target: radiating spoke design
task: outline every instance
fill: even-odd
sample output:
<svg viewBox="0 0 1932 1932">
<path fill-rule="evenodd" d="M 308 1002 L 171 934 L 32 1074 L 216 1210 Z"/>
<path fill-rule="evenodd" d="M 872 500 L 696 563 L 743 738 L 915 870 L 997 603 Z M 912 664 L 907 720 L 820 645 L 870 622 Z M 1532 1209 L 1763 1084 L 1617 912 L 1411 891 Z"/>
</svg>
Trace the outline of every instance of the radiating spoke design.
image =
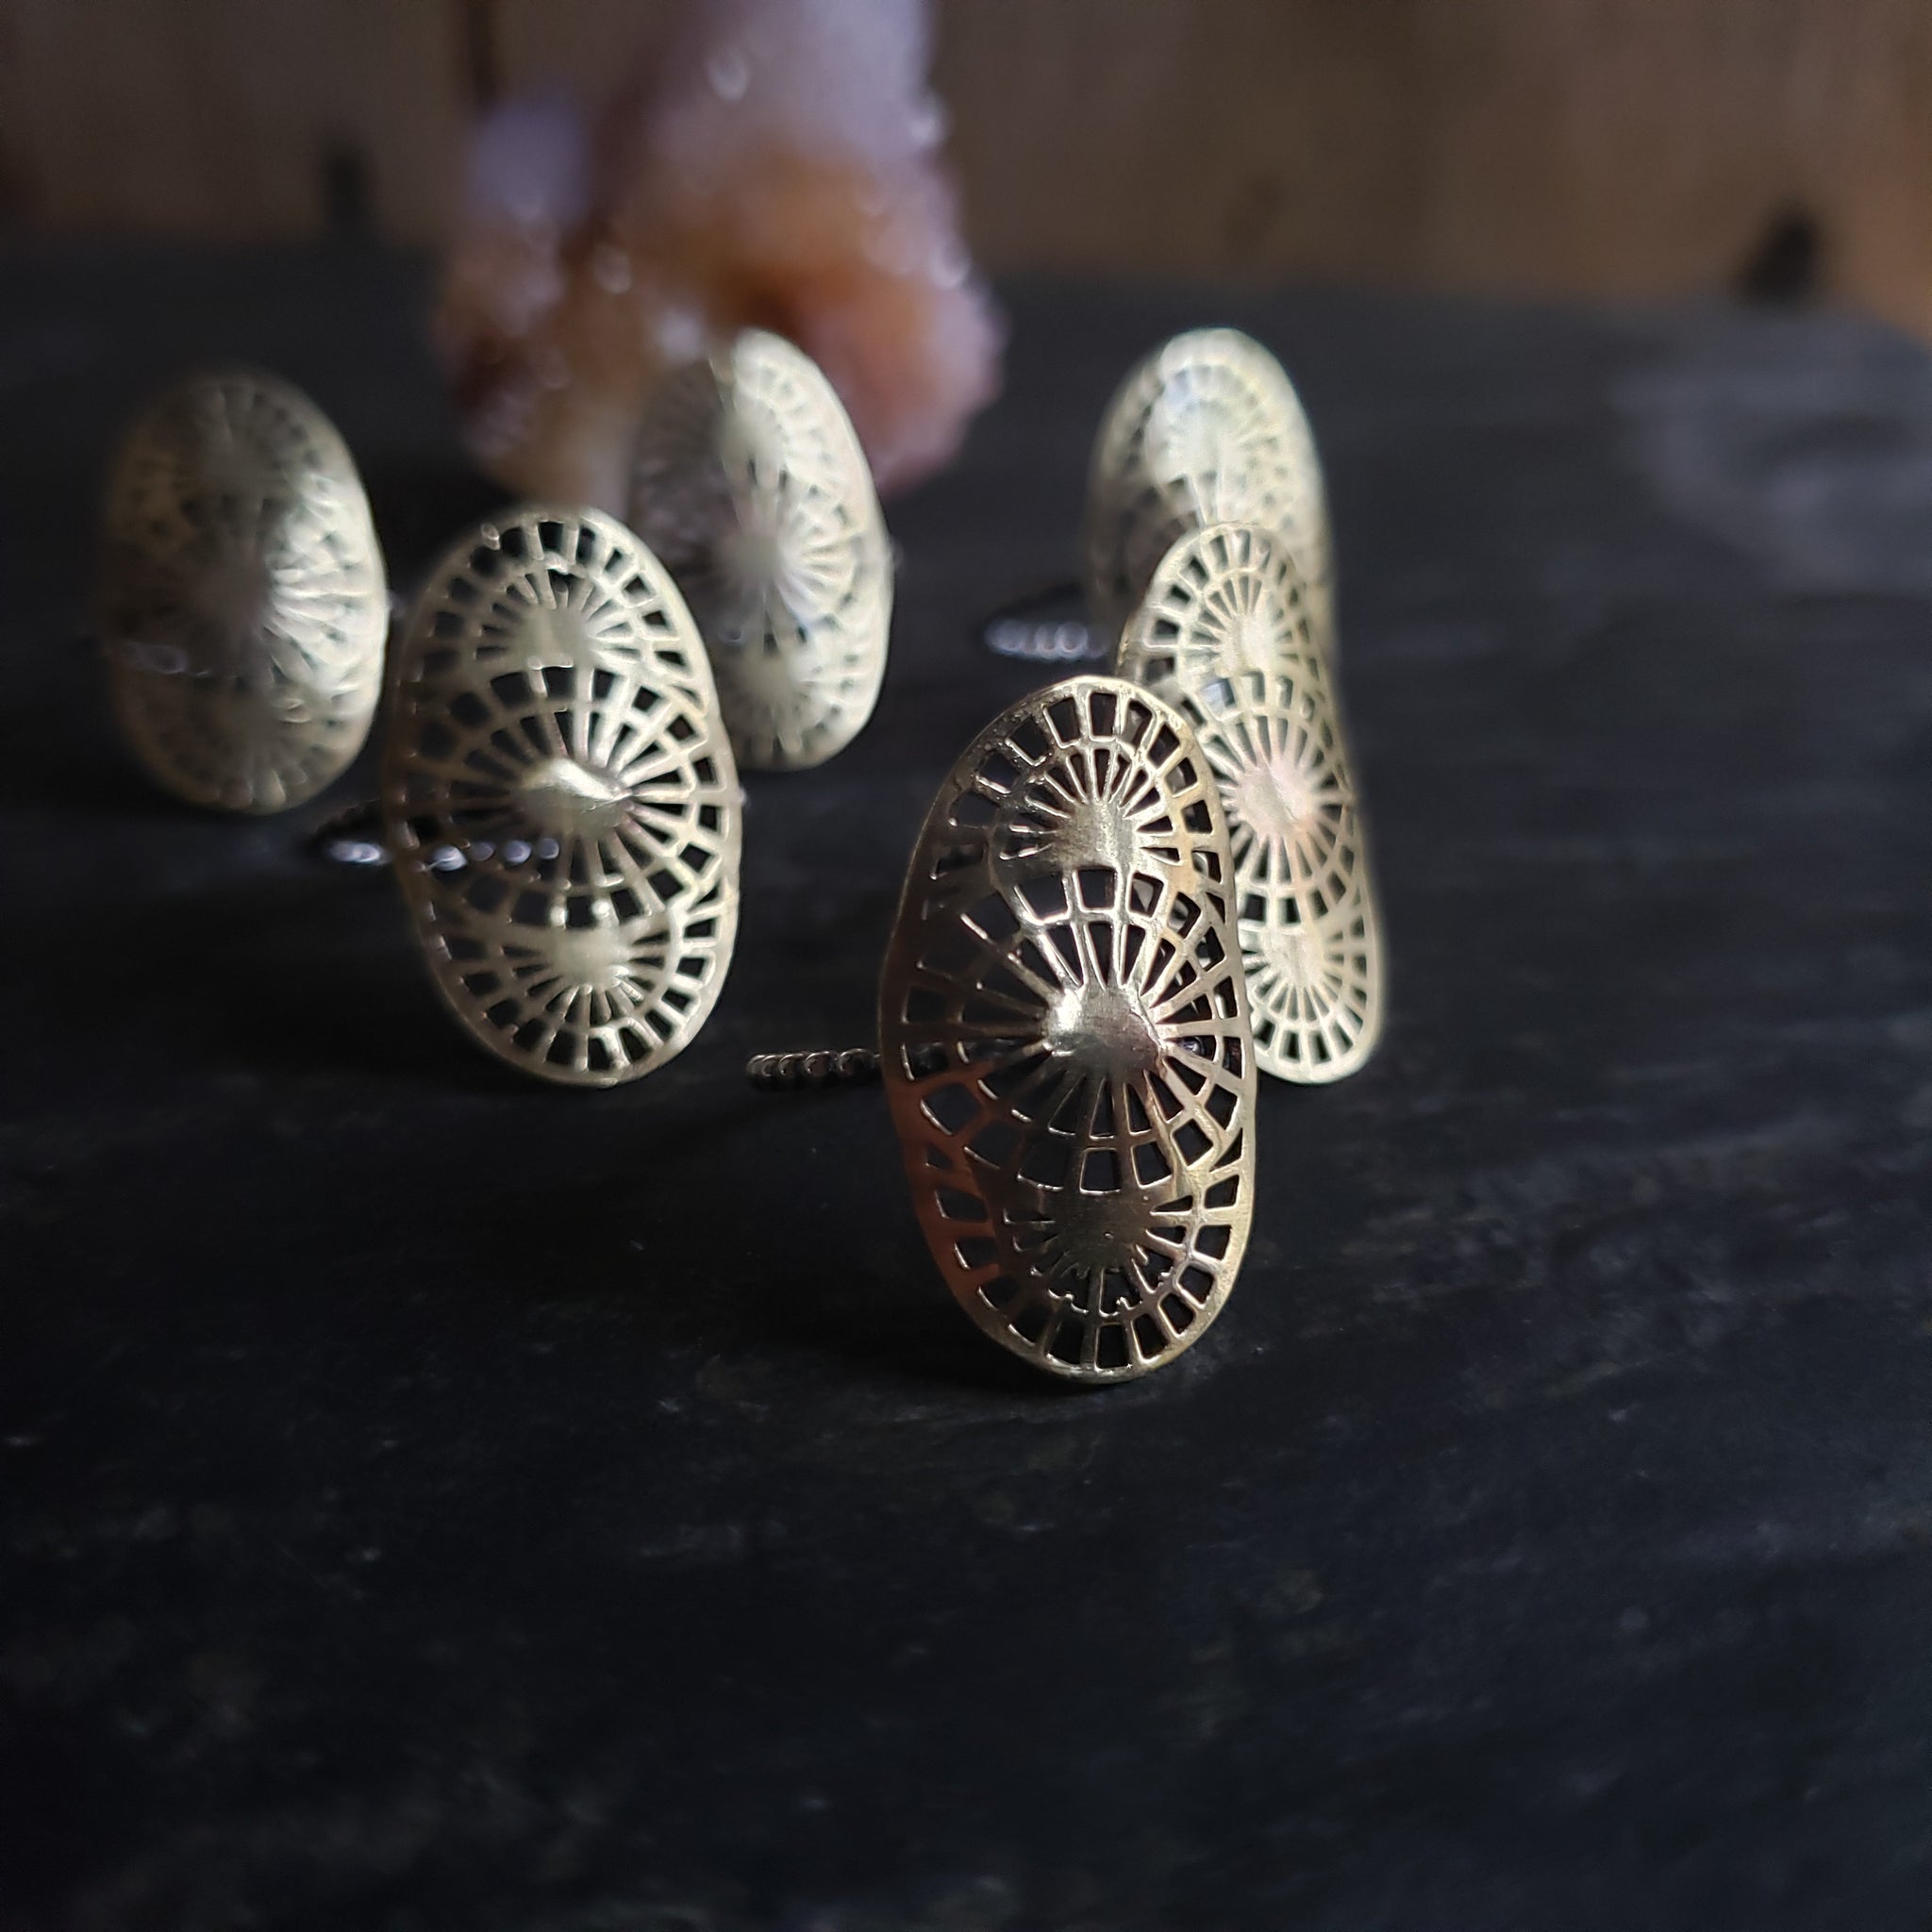
<svg viewBox="0 0 1932 1932">
<path fill-rule="evenodd" d="M 737 778 L 701 642 L 668 574 L 628 530 L 596 511 L 525 508 L 454 548 L 429 578 L 401 644 L 385 771 L 384 808 L 397 868 L 441 990 L 463 1024 L 492 1051 L 548 1078 L 602 1086 L 639 1076 L 681 1051 L 714 1004 L 735 939 L 740 821 Z"/>
<path fill-rule="evenodd" d="M 1379 1041 L 1384 1002 L 1380 928 L 1365 839 L 1330 662 L 1314 639 L 1298 574 L 1290 554 L 1261 528 L 1214 525 L 1179 539 L 1155 573 L 1143 604 L 1123 632 L 1116 659 L 1121 673 L 1169 698 L 1192 723 L 1229 821 L 1236 874 L 1238 924 L 1257 1057 L 1263 1071 L 1303 1083 L 1334 1081 L 1363 1065 Z"/>
<path fill-rule="evenodd" d="M 1273 533 L 1290 550 L 1307 591 L 1307 612 L 1322 649 L 1330 650 L 1330 543 L 1324 485 L 1311 432 L 1291 382 L 1270 352 L 1239 331 L 1208 328 L 1176 336 L 1132 370 L 1109 407 L 1094 449 L 1090 475 L 1086 548 L 1088 598 L 1096 622 L 1117 632 L 1141 602 L 1161 558 L 1179 537 L 1214 523 L 1254 524 Z"/>
<path fill-rule="evenodd" d="M 1042 1368 L 1081 1380 L 1120 1380 L 1161 1364 L 1204 1331 L 1229 1291 L 1245 1241 L 1251 1208 L 1253 1056 L 1232 921 L 1231 855 L 1210 773 L 1187 724 L 1164 703 L 1112 678 L 1084 677 L 1053 687 L 1012 708 L 972 744 L 941 791 L 914 855 L 881 983 L 881 1064 L 924 1231 L 953 1291 L 984 1330 Z"/>
<path fill-rule="evenodd" d="M 807 356 L 776 336 L 747 330 L 722 357 L 683 370 L 663 384 L 646 409 L 636 450 L 631 500 L 633 520 L 676 576 L 710 653 L 725 720 L 741 762 L 757 767 L 806 767 L 821 762 L 849 742 L 872 714 L 883 675 L 891 602 L 891 564 L 884 527 L 863 452 L 829 383 Z"/>
<path fill-rule="evenodd" d="M 364 742 L 380 691 L 387 608 L 382 564 L 361 484 L 341 438 L 302 393 L 271 376 L 241 372 L 189 379 L 166 393 L 129 430 L 110 473 L 106 508 L 101 616 L 116 712 L 138 755 L 166 788 L 199 804 L 275 812 L 313 796 L 349 765 Z"/>
</svg>

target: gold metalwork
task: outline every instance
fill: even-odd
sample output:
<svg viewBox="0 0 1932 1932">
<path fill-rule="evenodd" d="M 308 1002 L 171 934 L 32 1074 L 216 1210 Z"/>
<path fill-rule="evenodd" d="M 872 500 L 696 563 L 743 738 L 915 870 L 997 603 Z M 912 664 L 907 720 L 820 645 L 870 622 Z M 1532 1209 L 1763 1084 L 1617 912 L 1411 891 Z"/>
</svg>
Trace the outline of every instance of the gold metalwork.
<svg viewBox="0 0 1932 1932">
<path fill-rule="evenodd" d="M 99 610 L 112 707 L 129 744 L 158 784 L 193 804 L 266 814 L 304 803 L 339 776 L 363 747 L 380 693 L 388 607 L 383 566 L 365 495 L 345 443 L 316 406 L 289 384 L 263 373 L 231 371 L 191 377 L 166 391 L 131 425 L 111 465 L 106 494 Z"/>
<path fill-rule="evenodd" d="M 1234 329 L 1210 327 L 1174 337 L 1131 370 L 1108 407 L 1091 458 L 1085 545 L 1087 598 L 1092 620 L 1111 641 L 1141 602 L 1158 564 L 1177 538 L 1211 523 L 1248 523 L 1272 530 L 1289 551 L 1308 591 L 1310 616 L 1324 649 L 1332 651 L 1329 525 L 1324 479 L 1314 440 L 1295 390 L 1279 362 L 1260 344 Z"/>
<path fill-rule="evenodd" d="M 756 769 L 816 766 L 844 747 L 867 722 L 875 705 L 885 667 L 892 591 L 890 548 L 866 458 L 836 393 L 811 358 L 777 336 L 752 329 L 710 360 L 693 363 L 666 381 L 647 408 L 637 443 L 631 491 L 632 522 L 678 580 L 710 652 L 726 724 L 741 763 Z"/>
<path fill-rule="evenodd" d="M 1292 554 L 1266 530 L 1248 525 L 1212 525 L 1178 539 L 1156 570 L 1145 601 L 1120 639 L 1117 672 L 1164 696 L 1190 719 L 1214 776 L 1232 834 L 1240 939 L 1258 1063 L 1269 1074 L 1302 1084 L 1330 1082 L 1356 1072 L 1376 1048 L 1383 1022 L 1385 975 L 1377 903 L 1331 660 L 1320 645 Z"/>
<path fill-rule="evenodd" d="M 527 507 L 502 515 L 453 545 L 431 572 L 397 647 L 382 790 L 386 837 L 421 944 L 443 998 L 464 1027 L 490 1051 L 532 1074 L 564 1083 L 604 1087 L 642 1076 L 681 1052 L 711 1010 L 729 965 L 738 915 L 741 808 L 738 779 L 701 640 L 670 575 L 629 529 L 593 509 Z"/>
<path fill-rule="evenodd" d="M 1247 1239 L 1254 1184 L 1254 1058 L 1233 924 L 1231 848 L 1211 778 L 1189 724 L 1161 699 L 1113 677 L 1082 675 L 1047 688 L 1006 711 L 966 749 L 942 786 L 915 849 L 885 960 L 880 995 L 881 1069 L 922 1228 L 950 1289 L 982 1330 L 1041 1369 L 1083 1383 L 1125 1380 L 1167 1362 L 1204 1333 L 1230 1292 Z"/>
</svg>

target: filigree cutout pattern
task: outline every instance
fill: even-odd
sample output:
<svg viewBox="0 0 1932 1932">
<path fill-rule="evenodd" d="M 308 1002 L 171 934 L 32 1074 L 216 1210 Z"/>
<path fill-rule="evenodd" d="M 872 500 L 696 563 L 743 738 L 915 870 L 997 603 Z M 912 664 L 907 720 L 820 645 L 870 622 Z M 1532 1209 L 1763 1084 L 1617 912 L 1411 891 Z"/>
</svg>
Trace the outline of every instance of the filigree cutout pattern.
<svg viewBox="0 0 1932 1932">
<path fill-rule="evenodd" d="M 1008 709 L 971 744 L 941 790 L 913 855 L 881 981 L 881 1069 L 925 1240 L 955 1295 L 984 1331 L 1041 1368 L 1080 1381 L 1124 1380 L 1163 1364 L 1203 1334 L 1229 1294 L 1247 1240 L 1253 1186 L 1254 1058 L 1231 915 L 1231 850 L 1210 776 L 1188 724 L 1162 701 L 1117 679 L 1089 675 L 1050 687 Z"/>
<path fill-rule="evenodd" d="M 1381 924 L 1332 667 L 1307 618 L 1305 590 L 1291 556 L 1266 531 L 1249 526 L 1212 526 L 1179 539 L 1156 572 L 1145 602 L 1121 636 L 1118 671 L 1163 695 L 1190 719 L 1218 787 L 1233 842 L 1239 931 L 1257 1059 L 1263 1071 L 1298 1083 L 1328 1083 L 1358 1070 L 1378 1044 L 1385 1008 Z"/>
<path fill-rule="evenodd" d="M 1324 479 L 1313 437 L 1296 391 L 1278 361 L 1262 346 L 1236 329 L 1215 328 L 1178 334 L 1135 367 L 1110 402 L 1092 453 L 1087 503 L 1086 585 L 1090 613 L 1111 638 L 1141 602 L 1158 561 L 1180 536 L 1215 523 L 1255 524 L 1270 531 L 1286 546 L 1298 568 L 1318 642 L 1332 653 L 1329 525 Z"/>
<path fill-rule="evenodd" d="M 682 1051 L 711 1010 L 728 966 L 737 927 L 741 810 L 737 776 L 701 641 L 670 576 L 628 529 L 595 510 L 529 507 L 506 514 L 451 548 L 430 575 L 399 645 L 384 773 L 384 812 L 391 852 L 435 982 L 459 1022 L 491 1051 L 535 1074 L 566 1083 L 605 1087 L 645 1074 Z"/>
<path fill-rule="evenodd" d="M 846 745 L 872 715 L 884 674 L 891 604 L 891 567 L 884 525 L 863 451 L 831 386 L 810 358 L 781 338 L 754 330 L 739 335 L 729 351 L 678 372 L 663 384 L 646 409 L 636 447 L 630 509 L 637 527 L 675 575 L 709 649 L 725 721 L 741 763 L 757 768 L 804 768 L 821 763 Z"/>
<path fill-rule="evenodd" d="M 166 790 L 195 804 L 262 814 L 308 801 L 339 775 L 362 749 L 380 694 L 388 609 L 383 566 L 362 486 L 343 441 L 314 404 L 288 384 L 267 375 L 240 371 L 192 377 L 166 392 L 133 425 L 117 453 L 107 487 L 99 611 L 112 704 L 123 732 L 144 766 Z"/>
</svg>

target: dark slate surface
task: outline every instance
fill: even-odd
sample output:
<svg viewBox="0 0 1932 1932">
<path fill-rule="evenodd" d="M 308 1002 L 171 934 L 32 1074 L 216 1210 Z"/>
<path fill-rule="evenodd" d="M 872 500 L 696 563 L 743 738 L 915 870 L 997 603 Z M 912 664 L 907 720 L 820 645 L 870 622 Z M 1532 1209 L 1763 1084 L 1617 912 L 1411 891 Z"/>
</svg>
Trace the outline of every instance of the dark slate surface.
<svg viewBox="0 0 1932 1932">
<path fill-rule="evenodd" d="M 75 630 L 98 464 L 122 413 L 181 362 L 240 352 L 309 386 L 359 450 L 400 577 L 491 493 L 464 475 L 419 341 L 415 275 L 357 255 L 212 261 L 59 255 L 0 266 L 5 1095 L 0 1433 L 0 1924 L 9 1932 L 133 1927 L 559 1932 L 1926 1932 L 1932 1909 L 1932 366 L 1917 348 L 1850 318 L 1560 312 L 1350 298 L 1018 290 L 1010 386 L 958 469 L 894 510 L 907 556 L 892 669 L 876 725 L 828 771 L 752 784 L 744 936 L 720 1012 L 680 1063 L 620 1095 L 551 1093 L 494 1069 L 438 1012 L 386 879 L 311 870 L 287 824 L 219 823 L 150 797 L 115 754 Z M 861 1039 L 903 856 L 942 768 L 1024 676 L 968 647 L 973 613 L 1069 560 L 1089 433 L 1127 360 L 1171 327 L 1223 317 L 1255 328 L 1300 376 L 1332 470 L 1344 574 L 1345 675 L 1374 816 L 1396 973 L 1386 1050 L 1344 1089 L 1264 1095 L 1257 1239 L 1231 1307 L 1205 1345 L 1147 1383 L 1082 1397 L 1027 1380 L 957 1314 L 920 1245 L 876 1093 L 763 1099 L 737 1081 L 748 1048 Z"/>
</svg>

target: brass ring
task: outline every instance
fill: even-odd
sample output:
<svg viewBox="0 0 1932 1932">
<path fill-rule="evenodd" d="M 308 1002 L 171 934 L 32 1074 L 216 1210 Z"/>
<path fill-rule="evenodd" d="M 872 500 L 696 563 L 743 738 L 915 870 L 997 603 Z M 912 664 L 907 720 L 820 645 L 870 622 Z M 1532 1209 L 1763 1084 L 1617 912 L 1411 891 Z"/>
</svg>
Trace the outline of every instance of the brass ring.
<svg viewBox="0 0 1932 1932">
<path fill-rule="evenodd" d="M 1207 1331 L 1233 1290 L 1253 1209 L 1255 1058 L 1235 929 L 1233 856 L 1212 774 L 1185 717 L 1160 698 L 1118 678 L 1085 675 L 1048 687 L 1005 710 L 958 758 L 930 809 L 913 853 L 881 974 L 879 1069 L 926 1245 L 957 1300 L 985 1334 L 1041 1370 L 1082 1384 L 1128 1380 L 1168 1363 Z M 873 1055 L 759 1056 L 747 1071 L 763 1086 L 820 1085 Z"/>
<path fill-rule="evenodd" d="M 671 375 L 648 401 L 636 439 L 629 488 L 630 522 L 676 579 L 711 658 L 723 714 L 739 763 L 746 768 L 799 769 L 820 764 L 848 744 L 872 716 L 884 675 L 892 599 L 892 558 L 867 460 L 842 406 L 824 375 L 805 353 L 774 334 L 754 329 L 738 334 L 728 347 Z"/>
<path fill-rule="evenodd" d="M 258 371 L 228 370 L 185 378 L 156 399 L 126 431 L 109 469 L 105 505 L 97 619 L 112 708 L 125 741 L 158 785 L 192 804 L 251 813 L 279 812 L 309 800 L 346 770 L 365 743 L 380 694 L 389 611 L 383 565 L 363 488 L 344 441 L 319 408 L 291 384 Z"/>
<path fill-rule="evenodd" d="M 703 643 L 669 573 L 630 530 L 596 509 L 525 505 L 485 523 L 452 545 L 430 574 L 398 642 L 391 685 L 382 792 L 383 837 L 437 991 L 466 1032 L 489 1051 L 535 1076 L 565 1084 L 603 1088 L 641 1077 L 675 1058 L 708 1017 L 729 966 L 738 919 L 741 807 L 738 778 Z"/>
<path fill-rule="evenodd" d="M 1318 627 L 1317 602 L 1288 548 L 1267 528 L 1215 524 L 1179 537 L 1156 569 L 1145 599 L 1120 637 L 1115 671 L 1165 696 L 1190 719 L 1215 779 L 1232 835 L 1240 939 L 1258 1062 L 1269 1074 L 1300 1084 L 1324 1084 L 1358 1072 L 1379 1043 L 1386 1002 L 1385 949 L 1366 830 L 1332 662 Z"/>
</svg>

